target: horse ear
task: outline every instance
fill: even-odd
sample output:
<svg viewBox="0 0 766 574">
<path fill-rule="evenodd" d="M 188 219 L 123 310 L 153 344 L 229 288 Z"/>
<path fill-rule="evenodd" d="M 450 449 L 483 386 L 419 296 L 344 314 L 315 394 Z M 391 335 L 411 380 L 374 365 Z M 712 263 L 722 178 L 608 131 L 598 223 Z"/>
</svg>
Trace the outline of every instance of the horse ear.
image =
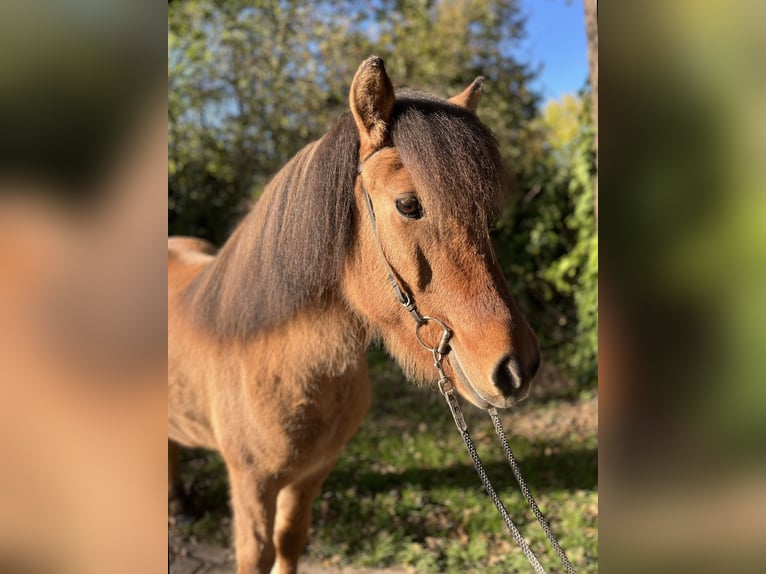
<svg viewBox="0 0 766 574">
<path fill-rule="evenodd" d="M 480 98 L 481 98 L 483 85 L 485 79 L 483 76 L 479 76 L 463 91 L 459 94 L 449 98 L 448 102 L 467 108 L 472 111 L 476 112 Z"/>
<path fill-rule="evenodd" d="M 357 70 L 350 89 L 350 107 L 360 135 L 363 150 L 369 153 L 384 146 L 388 137 L 388 128 L 392 113 L 395 99 L 393 86 L 386 72 L 383 60 L 376 56 L 371 56 L 364 61 Z"/>
</svg>

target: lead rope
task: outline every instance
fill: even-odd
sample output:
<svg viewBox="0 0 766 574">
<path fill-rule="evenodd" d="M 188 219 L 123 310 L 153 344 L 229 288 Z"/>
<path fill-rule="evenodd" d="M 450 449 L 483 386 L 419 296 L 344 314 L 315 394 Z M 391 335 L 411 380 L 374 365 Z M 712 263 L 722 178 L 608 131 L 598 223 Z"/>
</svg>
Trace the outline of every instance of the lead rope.
<svg viewBox="0 0 766 574">
<path fill-rule="evenodd" d="M 531 509 L 568 574 L 575 574 L 575 571 L 559 542 L 551 530 L 544 516 L 540 510 L 523 477 L 519 466 L 514 456 L 504 431 L 499 417 L 496 408 L 493 407 L 487 410 L 513 473 L 520 488 Z"/>
<path fill-rule="evenodd" d="M 538 559 L 513 522 L 505 507 L 490 482 L 469 433 L 468 428 L 456 395 L 454 385 L 444 371 L 442 365 L 443 360 L 449 352 L 449 343 L 452 333 L 444 323 L 436 318 L 420 315 L 411 296 L 399 283 L 385 255 L 378 233 L 373 206 L 362 177 L 362 165 L 385 147 L 369 155 L 359 163 L 358 171 L 367 209 L 378 250 L 387 272 L 387 278 L 399 302 L 412 316 L 416 325 L 415 335 L 421 346 L 432 352 L 435 368 L 439 374 L 438 387 L 447 402 L 454 420 L 468 451 L 473 464 L 486 491 L 502 518 L 511 535 L 537 574 L 547 574 Z M 504 432 L 495 407 L 488 410 L 510 466 L 526 500 L 562 562 L 568 574 L 576 574 L 572 566 L 551 530 L 525 483 Z M 433 321 L 443 330 L 439 344 L 435 347 L 430 346 L 420 337 L 420 328 Z"/>
<path fill-rule="evenodd" d="M 481 462 L 469 433 L 468 428 L 457 399 L 454 385 L 444 372 L 441 365 L 443 356 L 438 350 L 434 348 L 434 365 L 440 376 L 438 387 L 448 404 L 454 420 L 468 451 L 475 469 L 488 495 L 497 509 L 511 535 L 537 574 L 547 574 L 532 550 L 514 523 L 492 485 Z"/>
</svg>

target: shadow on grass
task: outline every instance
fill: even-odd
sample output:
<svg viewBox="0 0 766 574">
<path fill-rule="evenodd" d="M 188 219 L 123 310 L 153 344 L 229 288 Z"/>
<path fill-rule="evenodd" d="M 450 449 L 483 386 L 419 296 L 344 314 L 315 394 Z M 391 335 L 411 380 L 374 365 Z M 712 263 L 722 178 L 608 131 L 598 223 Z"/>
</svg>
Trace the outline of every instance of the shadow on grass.
<svg viewBox="0 0 766 574">
<path fill-rule="evenodd" d="M 466 463 L 449 465 L 441 467 L 411 467 L 399 472 L 380 472 L 364 467 L 349 467 L 339 464 L 324 484 L 323 490 L 343 490 L 354 488 L 361 495 L 372 495 L 408 488 L 427 490 L 444 486 L 463 489 L 481 489 L 480 481 L 466 452 Z M 531 490 L 536 493 L 564 490 L 596 490 L 598 482 L 598 453 L 596 449 L 575 449 L 549 454 L 528 454 L 521 463 L 522 471 Z M 187 482 L 189 505 L 186 510 L 193 516 L 198 517 L 207 514 L 220 518 L 229 514 L 228 501 L 228 487 L 224 467 L 217 454 L 201 450 L 189 450 L 184 457 L 187 461 L 195 460 L 197 468 L 193 479 Z M 497 490 L 506 490 L 518 488 L 508 464 L 504 461 L 488 461 L 484 465 L 490 479 Z"/>
<path fill-rule="evenodd" d="M 480 481 L 466 451 L 466 463 L 437 467 L 412 467 L 400 472 L 381 473 L 363 468 L 345 468 L 339 464 L 326 482 L 324 488 L 339 490 L 354 487 L 361 493 L 385 492 L 406 487 L 429 489 L 441 486 L 465 488 L 480 488 Z M 598 482 L 598 452 L 594 449 L 581 449 L 549 454 L 527 455 L 520 464 L 524 478 L 533 492 L 546 492 L 556 490 L 596 490 Z M 514 488 L 516 483 L 508 463 L 504 461 L 490 461 L 482 464 L 496 489 Z"/>
</svg>

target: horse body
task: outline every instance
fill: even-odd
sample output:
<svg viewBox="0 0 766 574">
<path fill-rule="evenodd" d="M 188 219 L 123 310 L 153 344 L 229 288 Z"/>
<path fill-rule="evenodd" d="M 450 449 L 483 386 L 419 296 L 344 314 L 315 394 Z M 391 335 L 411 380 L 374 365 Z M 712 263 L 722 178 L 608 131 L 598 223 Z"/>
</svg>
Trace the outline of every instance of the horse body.
<svg viewBox="0 0 766 574">
<path fill-rule="evenodd" d="M 230 479 L 238 574 L 267 573 L 276 560 L 280 574 L 296 572 L 310 523 L 311 504 L 344 445 L 358 428 L 370 404 L 370 391 L 364 353 L 372 338 L 380 337 L 411 378 L 433 381 L 433 357 L 417 345 L 411 319 L 390 292 L 382 254 L 424 313 L 440 317 L 452 330 L 450 363 L 444 366 L 462 396 L 479 407 L 508 406 L 526 395 L 539 360 L 537 340 L 516 307 L 498 267 L 487 232 L 488 205 L 499 189 L 499 158 L 493 138 L 474 116 L 480 81 L 449 102 L 419 97 L 397 100 L 380 58 L 370 58 L 361 65 L 350 88 L 351 115 L 341 119 L 329 133 L 297 154 L 271 181 L 260 200 L 217 255 L 208 243 L 189 238 L 170 238 L 168 262 L 168 399 L 169 437 L 174 443 L 220 450 Z M 366 207 L 359 178 L 364 176 L 374 209 L 377 230 L 363 217 Z M 170 490 L 179 488 L 175 446 L 170 444 Z"/>
<path fill-rule="evenodd" d="M 169 308 L 168 366 L 169 439 L 184 446 L 210 448 L 220 451 L 228 467 L 234 509 L 262 507 L 260 512 L 246 517 L 235 516 L 240 572 L 267 572 L 275 556 L 268 548 L 273 545 L 283 572 L 292 572 L 305 543 L 313 498 L 332 467 L 341 449 L 357 429 L 369 407 L 370 396 L 365 359 L 366 336 L 339 301 L 321 301 L 277 327 L 241 344 L 216 340 L 183 311 L 183 296 L 192 283 L 212 262 L 211 247 L 193 239 L 175 238 L 169 239 Z M 170 478 L 177 489 L 177 475 Z M 170 466 L 178 472 L 174 460 Z"/>
</svg>

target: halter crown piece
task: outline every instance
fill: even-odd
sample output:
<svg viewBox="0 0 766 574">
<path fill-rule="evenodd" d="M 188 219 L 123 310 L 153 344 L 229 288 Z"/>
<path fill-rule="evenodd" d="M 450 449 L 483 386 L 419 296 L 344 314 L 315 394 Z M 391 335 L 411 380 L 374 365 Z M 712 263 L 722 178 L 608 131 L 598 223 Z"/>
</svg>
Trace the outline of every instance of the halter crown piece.
<svg viewBox="0 0 766 574">
<path fill-rule="evenodd" d="M 510 533 L 537 574 L 546 574 L 545 570 L 511 519 L 505 507 L 490 483 L 468 431 L 468 426 L 462 413 L 454 384 L 444 371 L 442 363 L 450 352 L 449 342 L 453 333 L 442 320 L 422 315 L 417 310 L 413 296 L 399 282 L 384 252 L 377 227 L 373 205 L 362 175 L 363 165 L 377 154 L 393 146 L 385 146 L 371 153 L 359 163 L 358 173 L 372 230 L 379 254 L 387 273 L 387 278 L 399 303 L 406 309 L 415 322 L 415 336 L 420 345 L 432 353 L 435 368 L 439 376 L 437 384 L 439 390 L 446 400 L 456 425 L 462 437 L 478 475 L 485 489 L 501 516 Z M 487 410 L 513 473 L 525 498 L 568 574 L 576 574 L 574 569 L 549 526 L 528 488 L 508 442 L 496 409 L 492 407 Z M 431 321 L 442 329 L 442 335 L 437 345 L 433 347 L 429 345 L 421 338 L 420 329 Z"/>
</svg>

